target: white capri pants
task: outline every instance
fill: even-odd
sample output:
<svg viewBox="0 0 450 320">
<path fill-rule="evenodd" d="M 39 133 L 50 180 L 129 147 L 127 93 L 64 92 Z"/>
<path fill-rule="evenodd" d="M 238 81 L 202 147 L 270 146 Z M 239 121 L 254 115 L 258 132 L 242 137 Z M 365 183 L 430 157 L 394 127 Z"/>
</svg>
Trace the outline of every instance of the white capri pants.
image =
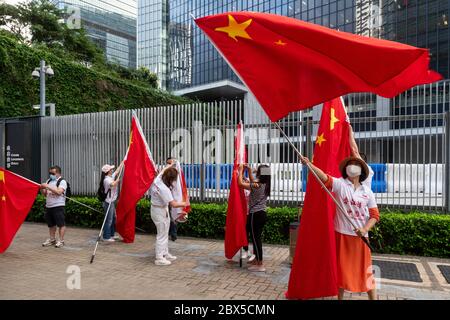
<svg viewBox="0 0 450 320">
<path fill-rule="evenodd" d="M 168 254 L 168 244 L 170 221 L 168 207 L 160 207 L 151 205 L 151 217 L 157 229 L 156 243 L 155 246 L 156 259 L 160 259 L 164 257 L 164 256 Z"/>
</svg>

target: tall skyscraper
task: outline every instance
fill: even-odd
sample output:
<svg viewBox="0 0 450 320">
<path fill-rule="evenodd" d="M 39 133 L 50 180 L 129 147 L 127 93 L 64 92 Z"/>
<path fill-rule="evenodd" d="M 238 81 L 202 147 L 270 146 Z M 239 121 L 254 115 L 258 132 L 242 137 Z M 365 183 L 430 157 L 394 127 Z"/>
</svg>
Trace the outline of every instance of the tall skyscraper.
<svg viewBox="0 0 450 320">
<path fill-rule="evenodd" d="M 104 50 L 107 60 L 112 62 L 116 62 L 123 66 L 131 68 L 136 68 L 136 17 L 137 13 L 136 0 L 51 0 L 59 9 L 63 10 L 69 15 L 79 13 L 81 20 L 81 26 L 85 28 L 90 38 Z"/>
<path fill-rule="evenodd" d="M 138 0 L 138 65 L 145 66 L 158 74 L 163 87 L 173 91 L 187 92 L 189 88 L 202 87 L 221 81 L 226 81 L 241 84 L 237 77 L 195 24 L 192 17 L 198 17 L 230 11 L 253 11 L 280 14 L 343 31 L 368 36 L 397 41 L 430 49 L 432 58 L 431 66 L 445 77 L 449 78 L 449 50 L 450 40 L 448 18 L 450 9 L 448 1 L 430 0 L 417 1 L 399 0 L 288 0 L 277 1 L 271 0 L 228 1 L 206 0 L 158 0 L 154 1 Z"/>
</svg>

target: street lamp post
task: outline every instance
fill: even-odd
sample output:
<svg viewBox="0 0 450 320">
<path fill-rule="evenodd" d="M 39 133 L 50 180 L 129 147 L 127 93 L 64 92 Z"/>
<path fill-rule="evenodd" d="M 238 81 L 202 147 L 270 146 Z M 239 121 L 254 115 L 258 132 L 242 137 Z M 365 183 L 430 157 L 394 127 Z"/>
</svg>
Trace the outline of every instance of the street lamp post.
<svg viewBox="0 0 450 320">
<path fill-rule="evenodd" d="M 35 69 L 32 73 L 32 77 L 39 78 L 40 82 L 40 116 L 45 116 L 46 114 L 46 84 L 45 82 L 47 74 L 50 77 L 54 75 L 54 72 L 51 66 L 46 66 L 45 61 L 46 60 L 41 60 L 40 63 L 40 67 Z"/>
<path fill-rule="evenodd" d="M 41 60 L 40 63 L 40 109 L 40 116 L 45 116 L 46 112 L 45 111 L 45 97 L 46 99 L 45 90 L 45 60 Z"/>
</svg>

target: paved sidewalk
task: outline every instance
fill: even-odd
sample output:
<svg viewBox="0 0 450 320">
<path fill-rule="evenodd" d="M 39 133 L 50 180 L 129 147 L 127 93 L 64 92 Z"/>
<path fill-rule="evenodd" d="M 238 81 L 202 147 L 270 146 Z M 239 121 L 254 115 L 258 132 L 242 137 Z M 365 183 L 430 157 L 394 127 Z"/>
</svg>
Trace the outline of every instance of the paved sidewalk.
<svg viewBox="0 0 450 320">
<path fill-rule="evenodd" d="M 0 256 L 0 299 L 250 299 L 283 299 L 289 277 L 290 267 L 288 263 L 289 248 L 285 246 L 264 246 L 267 273 L 250 273 L 244 267 L 240 269 L 237 261 L 231 262 L 226 261 L 223 256 L 223 241 L 183 238 L 170 243 L 170 251 L 179 258 L 170 267 L 158 267 L 153 264 L 155 236 L 151 235 L 138 235 L 134 244 L 115 243 L 111 244 L 100 244 L 95 261 L 91 266 L 89 262 L 98 231 L 90 229 L 68 228 L 65 247 L 61 249 L 52 247 L 44 248 L 40 245 L 47 238 L 47 227 L 42 224 L 24 223 L 10 248 Z M 450 270 L 450 260 L 384 255 L 373 257 L 380 265 L 382 277 L 379 299 L 450 299 L 450 285 L 446 276 L 446 270 Z M 68 267 L 73 272 L 78 266 L 81 272 L 81 289 L 68 289 L 67 282 L 72 285 L 73 274 L 67 273 Z M 351 299 L 366 299 L 366 295 L 355 294 L 346 296 Z"/>
</svg>

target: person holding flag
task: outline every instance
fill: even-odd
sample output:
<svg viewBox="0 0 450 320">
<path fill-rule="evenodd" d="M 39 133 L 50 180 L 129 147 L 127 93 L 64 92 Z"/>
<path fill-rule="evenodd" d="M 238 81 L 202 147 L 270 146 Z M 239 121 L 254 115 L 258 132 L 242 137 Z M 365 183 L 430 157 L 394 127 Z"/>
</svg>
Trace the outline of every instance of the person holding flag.
<svg viewBox="0 0 450 320">
<path fill-rule="evenodd" d="M 259 165 L 257 171 L 256 178 L 254 178 L 250 167 L 246 164 L 240 164 L 239 169 L 238 184 L 241 189 L 248 190 L 250 191 L 249 200 L 249 209 L 250 233 L 253 245 L 253 251 L 256 257 L 252 266 L 249 267 L 249 271 L 264 272 L 265 268 L 263 264 L 262 232 L 267 219 L 266 211 L 267 207 L 266 203 L 267 199 L 270 195 L 271 183 L 271 176 L 270 167 L 267 165 Z M 247 170 L 250 182 L 244 182 L 244 168 Z"/>
<path fill-rule="evenodd" d="M 184 174 L 180 164 L 175 158 L 171 157 L 166 159 L 166 167 L 175 167 L 179 174 L 176 182 L 171 190 L 174 200 L 179 201 L 177 202 L 187 201 L 188 199 L 187 187 L 186 186 Z M 183 223 L 187 221 L 187 216 L 191 209 L 190 206 L 183 208 L 173 208 L 169 207 L 170 216 L 170 220 L 169 235 L 172 241 L 177 241 L 177 223 Z"/>
<path fill-rule="evenodd" d="M 170 224 L 169 209 L 169 205 L 173 208 L 183 208 L 189 206 L 189 203 L 184 201 L 179 202 L 175 200 L 172 194 L 172 190 L 178 178 L 179 172 L 172 166 L 168 166 L 162 170 L 160 174 L 156 177 L 150 189 L 151 203 L 151 217 L 157 229 L 155 249 L 156 256 L 155 260 L 155 264 L 161 266 L 171 265 L 171 261 L 176 260 L 176 257 L 170 254 L 168 248 L 169 228 Z"/>
<path fill-rule="evenodd" d="M 48 225 L 50 238 L 45 241 L 42 245 L 43 247 L 54 246 L 59 249 L 64 246 L 64 237 L 66 228 L 65 225 L 65 207 L 66 203 L 65 194 L 67 187 L 67 182 L 61 176 L 61 168 L 58 166 L 52 166 L 49 170 L 49 178 L 46 182 L 41 184 L 41 192 L 46 198 L 46 204 L 45 219 Z M 59 231 L 59 239 L 56 241 L 56 232 L 57 226 Z"/>
<path fill-rule="evenodd" d="M 373 280 L 371 257 L 371 253 L 368 247 L 358 237 L 363 236 L 368 237 L 368 233 L 379 220 L 379 213 L 373 192 L 362 183 L 369 176 L 369 170 L 367 165 L 362 159 L 354 157 L 349 157 L 343 160 L 339 166 L 342 176 L 341 178 L 331 177 L 310 162 L 308 158 L 302 156 L 301 160 L 303 164 L 308 164 L 311 169 L 317 174 L 320 179 L 335 195 L 342 207 L 346 209 L 346 214 L 336 209 L 335 222 L 336 248 L 338 276 L 339 300 L 343 299 L 344 290 L 355 292 L 367 292 L 370 300 L 376 300 L 376 289 Z M 344 214 L 351 218 L 359 228 L 355 229 L 352 228 Z"/>
<path fill-rule="evenodd" d="M 114 171 L 115 166 L 113 165 L 105 164 L 102 168 L 102 174 L 100 180 L 100 187 L 102 187 L 106 197 L 102 204 L 104 210 L 107 215 L 104 227 L 103 234 L 103 241 L 108 242 L 106 243 L 114 242 L 119 239 L 115 237 L 116 208 L 116 203 L 118 196 L 118 189 L 120 181 L 120 174 L 122 170 L 124 162 L 122 161 L 119 167 Z"/>
</svg>

